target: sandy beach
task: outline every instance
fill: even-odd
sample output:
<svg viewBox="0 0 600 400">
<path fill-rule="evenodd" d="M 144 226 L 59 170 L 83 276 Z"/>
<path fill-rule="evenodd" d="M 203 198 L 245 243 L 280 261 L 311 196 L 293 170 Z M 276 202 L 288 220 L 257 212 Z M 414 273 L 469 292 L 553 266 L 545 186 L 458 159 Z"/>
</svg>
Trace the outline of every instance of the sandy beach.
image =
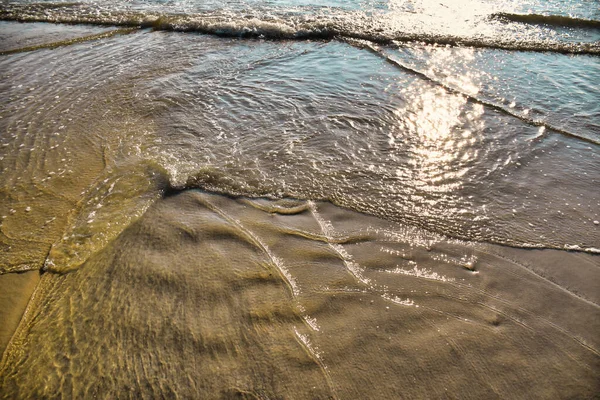
<svg viewBox="0 0 600 400">
<path fill-rule="evenodd" d="M 576 1 L 551 2 L 438 2 L 346 1 L 158 1 L 150 0 L 32 4 L 18 0 L 0 5 L 0 399 L 595 399 L 600 392 L 600 122 L 598 10 Z"/>
<path fill-rule="evenodd" d="M 577 392 L 581 398 L 592 398 L 597 391 L 598 351 L 598 256 L 564 252 L 508 249 L 498 246 L 450 241 L 431 234 L 322 203 L 289 200 L 275 201 L 226 197 L 193 190 L 180 192 L 156 202 L 143 217 L 76 271 L 65 275 L 46 273 L 42 276 L 28 310 L 2 359 L 1 387 L 4 398 L 79 397 L 120 397 L 153 398 L 157 396 L 270 398 L 563 398 Z M 13 295 L 3 299 L 2 310 L 12 309 L 15 317 L 22 313 L 22 303 L 37 280 L 33 273 L 19 277 L 20 287 L 6 275 L 2 277 L 3 288 L 13 287 Z M 561 275 L 563 262 L 578 266 L 577 273 Z M 457 257 L 468 251 L 469 259 Z"/>
</svg>

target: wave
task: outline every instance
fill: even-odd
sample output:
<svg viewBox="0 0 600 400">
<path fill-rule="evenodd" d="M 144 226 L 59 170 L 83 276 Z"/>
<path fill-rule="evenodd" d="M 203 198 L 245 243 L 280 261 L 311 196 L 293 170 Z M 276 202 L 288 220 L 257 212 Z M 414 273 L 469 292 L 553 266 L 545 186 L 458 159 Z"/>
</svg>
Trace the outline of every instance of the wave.
<svg viewBox="0 0 600 400">
<path fill-rule="evenodd" d="M 600 43 L 568 42 L 544 39 L 534 40 L 525 40 L 512 37 L 483 37 L 479 35 L 465 36 L 420 32 L 401 31 L 396 29 L 384 18 L 377 18 L 358 12 L 333 13 L 328 16 L 271 16 L 234 14 L 218 11 L 195 14 L 172 14 L 166 13 L 113 10 L 78 4 L 54 4 L 7 5 L 0 6 L 0 21 L 39 22 L 149 28 L 160 30 L 184 32 L 194 32 L 228 37 L 259 38 L 273 40 L 309 40 L 359 39 L 381 44 L 390 44 L 394 42 L 416 42 L 431 44 L 524 51 L 551 52 L 571 54 L 583 54 L 600 55 Z"/>
<path fill-rule="evenodd" d="M 185 182 L 180 182 L 167 172 L 165 173 L 169 184 L 168 188 L 162 192 L 164 197 L 175 195 L 188 190 L 200 190 L 205 192 L 238 199 L 277 201 L 317 201 L 331 204 L 342 209 L 350 210 L 383 219 L 402 223 L 430 234 L 436 234 L 447 239 L 471 243 L 487 243 L 519 249 L 556 250 L 594 254 L 600 254 L 600 248 L 592 245 L 568 243 L 559 240 L 543 241 L 537 241 L 531 238 L 527 239 L 516 239 L 506 236 L 489 235 L 479 236 L 472 230 L 465 231 L 453 229 L 448 226 L 438 226 L 434 223 L 404 213 L 396 215 L 387 211 L 366 207 L 364 203 L 360 202 L 347 201 L 339 196 L 313 193 L 309 195 L 301 193 L 279 192 L 274 188 L 264 187 L 248 187 L 246 182 L 223 171 L 212 167 L 203 167 L 195 171 L 190 171 Z M 289 212 L 294 213 L 307 211 L 301 207 L 293 207 Z M 281 212 L 276 209 L 269 209 L 268 212 Z"/>
<path fill-rule="evenodd" d="M 97 34 L 69 39 L 53 42 L 30 46 L 7 50 L 0 51 L 0 55 L 4 55 L 25 52 L 33 51 L 41 49 L 49 49 L 71 45 L 87 41 L 90 41 L 107 38 L 117 35 L 126 34 L 135 32 L 137 28 L 126 27 L 128 28 L 123 28 L 111 30 L 110 31 Z"/>
<path fill-rule="evenodd" d="M 556 15 L 527 14 L 505 13 L 501 12 L 490 15 L 490 19 L 530 24 L 539 24 L 562 27 L 567 27 L 590 28 L 600 29 L 600 21 L 566 16 Z"/>
<path fill-rule="evenodd" d="M 516 112 L 505 106 L 467 93 L 459 88 L 447 85 L 424 72 L 411 67 L 388 55 L 381 49 L 372 43 L 367 41 L 362 41 L 350 39 L 346 39 L 347 43 L 354 46 L 368 50 L 377 55 L 384 58 L 387 62 L 403 70 L 419 77 L 443 88 L 450 93 L 455 93 L 467 98 L 471 101 L 482 105 L 504 114 L 518 119 L 529 125 L 545 128 L 540 132 L 540 137 L 546 129 L 553 132 L 597 145 L 600 145 L 598 138 L 591 137 L 564 129 L 542 120 L 538 120 Z"/>
</svg>

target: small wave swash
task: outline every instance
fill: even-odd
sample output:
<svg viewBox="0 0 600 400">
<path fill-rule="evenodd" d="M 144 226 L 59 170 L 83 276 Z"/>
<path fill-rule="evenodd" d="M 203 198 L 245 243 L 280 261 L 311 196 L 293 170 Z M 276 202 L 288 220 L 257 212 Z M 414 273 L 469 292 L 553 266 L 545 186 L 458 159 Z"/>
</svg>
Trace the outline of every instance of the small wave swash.
<svg viewBox="0 0 600 400">
<path fill-rule="evenodd" d="M 502 13 L 497 13 L 490 15 L 491 19 L 502 21 L 516 22 L 530 24 L 540 24 L 552 26 L 564 27 L 591 28 L 600 29 L 600 21 L 579 18 L 566 16 L 556 15 L 526 14 Z"/>
<path fill-rule="evenodd" d="M 546 51 L 570 54 L 585 54 L 600 55 L 600 43 L 570 42 L 542 39 L 522 39 L 508 36 L 488 37 L 476 34 L 469 36 L 410 31 L 410 29 L 399 30 L 382 15 L 375 17 L 356 11 L 337 11 L 327 15 L 283 15 L 273 16 L 215 11 L 191 14 L 184 14 L 103 9 L 96 6 L 73 3 L 55 4 L 54 3 L 20 5 L 10 4 L 0 6 L 0 21 L 40 22 L 150 28 L 162 30 L 200 33 L 234 37 L 261 38 L 273 40 L 331 40 L 336 38 L 359 39 L 381 44 L 388 44 L 394 41 L 500 49 L 522 51 Z M 511 14 L 493 14 L 492 18 L 525 22 L 525 17 Z M 565 17 L 548 17 L 542 17 L 552 21 L 562 21 Z M 537 21 L 541 17 L 532 15 L 532 22 Z M 581 20 L 596 24 L 600 22 Z"/>
</svg>

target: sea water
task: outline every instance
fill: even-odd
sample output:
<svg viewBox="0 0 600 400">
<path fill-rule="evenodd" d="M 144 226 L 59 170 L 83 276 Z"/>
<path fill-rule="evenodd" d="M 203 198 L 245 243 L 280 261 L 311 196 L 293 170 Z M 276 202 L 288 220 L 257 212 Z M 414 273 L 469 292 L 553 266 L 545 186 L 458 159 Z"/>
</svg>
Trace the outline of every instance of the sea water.
<svg viewBox="0 0 600 400">
<path fill-rule="evenodd" d="M 270 289 L 274 304 L 289 297 L 294 307 L 252 311 L 264 321 L 284 321 L 295 312 L 303 322 L 286 325 L 274 338 L 290 336 L 309 354 L 332 393 L 358 385 L 346 394 L 362 392 L 353 374 L 336 375 L 336 336 L 365 303 L 380 305 L 378 315 L 356 340 L 372 335 L 372 355 L 363 365 L 374 366 L 388 333 L 375 333 L 381 324 L 408 318 L 400 311 L 387 319 L 389 307 L 410 307 L 422 339 L 435 329 L 471 369 L 482 372 L 484 356 L 469 357 L 456 338 L 465 327 L 440 323 L 436 317 L 470 321 L 485 313 L 463 314 L 456 302 L 479 308 L 481 295 L 493 327 L 510 320 L 525 329 L 510 339 L 522 344 L 538 338 L 521 332 L 550 329 L 534 352 L 545 363 L 545 339 L 592 372 L 597 353 L 593 335 L 583 327 L 598 314 L 593 278 L 600 246 L 600 7 L 596 1 L 553 0 L 382 1 L 115 1 L 67 3 L 15 1 L 0 4 L 0 256 L 2 273 L 37 270 L 63 274 L 42 292 L 57 301 L 53 312 L 34 314 L 61 325 L 61 335 L 77 336 L 71 326 L 85 326 L 83 315 L 100 315 L 108 309 L 128 323 L 114 326 L 103 320 L 94 326 L 111 333 L 113 326 L 149 327 L 139 336 L 118 330 L 132 355 L 149 348 L 160 355 L 160 341 L 168 337 L 184 350 L 162 354 L 172 367 L 199 334 L 230 356 L 264 342 L 224 327 L 237 326 L 216 311 L 236 298 L 240 286 L 260 294 L 272 275 L 235 269 L 250 259 L 273 268 L 289 290 Z M 200 318 L 213 318 L 210 332 L 197 333 L 185 315 L 208 304 L 185 296 L 198 290 L 216 304 Z M 335 311 L 318 318 L 314 299 L 329 294 L 324 304 L 338 304 L 335 293 L 346 296 L 344 320 L 337 320 Z M 169 374 L 180 383 L 135 393 L 177 393 L 183 386 L 197 394 L 185 379 L 187 360 Z M 165 304 L 165 319 L 140 322 L 131 289 L 144 293 L 148 316 Z M 566 311 L 560 313 L 532 305 L 544 298 L 543 286 Z M 31 320 L 31 340 L 56 342 L 56 337 Z M 141 370 L 159 361 L 125 359 L 123 369 L 144 375 Z M 182 342 L 151 329 L 171 318 Z M 496 382 L 476 396 L 511 393 L 510 385 Z M 595 354 L 590 361 L 562 342 L 562 335 Z M 167 259 L 169 253 L 179 268 L 147 272 Z M 539 269 L 520 267 L 536 263 L 531 254 L 551 254 Z M 77 342 L 108 351 L 101 338 Z M 63 315 L 76 298 L 85 312 Z M 532 393 L 545 393 L 535 371 Z M 224 365 L 216 363 L 200 374 L 205 379 Z M 189 283 L 195 271 L 206 279 L 197 287 Z M 222 345 L 219 329 L 229 332 L 231 341 Z M 383 386 L 382 369 L 369 379 Z M 427 300 L 432 292 L 453 304 Z M 401 351 L 385 366 L 400 366 Z M 571 300 L 587 310 L 571 314 Z M 354 254 L 346 245 L 368 242 Z M 576 282 L 572 277 L 582 264 L 586 270 Z M 442 396 L 440 392 L 409 392 L 421 396 Z M 518 364 L 526 352 L 515 344 Z M 410 279 L 429 284 L 409 289 Z M 269 224 L 276 225 L 280 236 L 270 236 Z M 269 374 L 257 368 L 256 383 Z M 247 252 L 247 245 L 260 250 L 260 257 Z M 94 304 L 107 296 L 107 309 Z M 139 276 L 117 265 L 140 269 Z M 143 346 L 139 337 L 158 339 Z M 396 395 L 392 384 L 381 393 Z M 527 253 L 520 249 L 539 249 L 544 253 Z M 68 387 L 79 378 L 60 381 Z M 307 247 L 297 236 L 313 240 Z M 355 342 L 346 350 L 362 348 Z"/>
<path fill-rule="evenodd" d="M 600 140 L 599 45 L 598 5 L 594 2 L 559 1 L 553 2 L 430 2 L 426 1 L 280 2 L 113 1 L 100 3 L 12 3 L 1 6 L 4 21 L 44 21 L 74 24 L 71 33 L 84 26 L 95 34 L 112 26 L 147 27 L 127 34 L 34 52 L 2 56 L 2 154 L 4 231 L 9 231 L 13 211 L 23 215 L 28 206 L 41 214 L 33 225 L 77 225 L 32 204 L 42 191 L 45 203 L 66 201 L 83 205 L 78 217 L 87 238 L 103 234 L 87 224 L 92 211 L 108 220 L 128 219 L 147 203 L 131 193 L 121 193 L 132 211 L 120 212 L 118 202 L 94 195 L 96 188 L 110 183 L 122 168 L 144 175 L 162 174 L 161 184 L 148 188 L 148 198 L 168 187 L 197 187 L 224 194 L 326 200 L 350 209 L 414 225 L 452 237 L 525 247 L 597 250 L 599 242 L 598 144 Z M 28 49 L 12 35 L 30 25 L 3 21 L 6 50 Z M 54 44 L 50 34 L 60 26 L 34 25 Z M 13 190 L 17 180 L 24 190 Z"/>
</svg>

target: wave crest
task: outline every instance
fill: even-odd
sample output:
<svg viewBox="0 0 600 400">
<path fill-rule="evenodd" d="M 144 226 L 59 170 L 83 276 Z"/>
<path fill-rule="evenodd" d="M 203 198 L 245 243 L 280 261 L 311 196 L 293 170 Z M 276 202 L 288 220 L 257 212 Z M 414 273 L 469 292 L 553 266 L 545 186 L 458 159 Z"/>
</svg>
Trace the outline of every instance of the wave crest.
<svg viewBox="0 0 600 400">
<path fill-rule="evenodd" d="M 526 14 L 506 13 L 495 13 L 489 17 L 496 20 L 532 24 L 541 24 L 553 26 L 566 27 L 593 28 L 600 29 L 600 21 L 557 15 Z"/>
<path fill-rule="evenodd" d="M 74 3 L 60 4 L 5 5 L 0 8 L 0 20 L 26 22 L 40 22 L 150 28 L 160 30 L 200 33 L 231 37 L 258 38 L 273 40 L 329 40 L 340 38 L 366 40 L 381 44 L 388 44 L 395 41 L 456 46 L 464 46 L 522 51 L 548 51 L 572 54 L 600 54 L 600 43 L 570 42 L 543 39 L 535 40 L 527 40 L 511 37 L 489 37 L 478 35 L 465 36 L 420 32 L 412 32 L 407 28 L 401 31 L 391 26 L 385 18 L 370 16 L 360 12 L 346 12 L 317 17 L 243 15 L 217 11 L 195 14 L 174 14 L 153 12 L 125 11 L 117 11 Z M 495 14 L 495 18 L 517 18 L 515 14 Z"/>
</svg>

